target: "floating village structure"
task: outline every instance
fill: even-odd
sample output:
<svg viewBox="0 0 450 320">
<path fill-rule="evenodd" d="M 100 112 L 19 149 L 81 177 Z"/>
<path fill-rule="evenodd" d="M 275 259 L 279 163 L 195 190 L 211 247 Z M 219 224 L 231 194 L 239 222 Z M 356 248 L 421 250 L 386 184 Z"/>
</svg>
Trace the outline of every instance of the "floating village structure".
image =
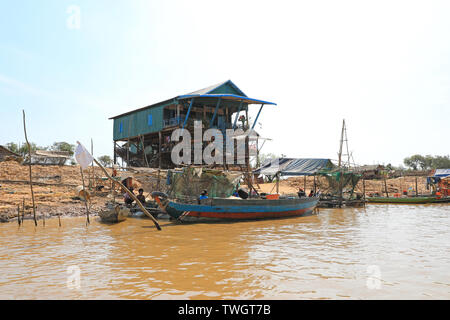
<svg viewBox="0 0 450 320">
<path fill-rule="evenodd" d="M 171 151 L 177 142 L 171 141 L 172 132 L 179 128 L 187 129 L 194 139 L 194 121 L 201 121 L 203 132 L 211 127 L 222 131 L 225 145 L 227 129 L 253 129 L 264 105 L 276 105 L 275 103 L 249 97 L 230 80 L 193 92 L 182 95 L 110 118 L 114 121 L 113 129 L 114 151 L 114 163 L 116 164 L 119 156 L 128 166 L 139 167 L 164 168 L 174 168 L 171 158 Z M 253 124 L 249 124 L 248 111 L 249 105 L 260 105 L 259 110 Z M 246 116 L 238 117 L 242 111 Z M 194 151 L 191 155 L 193 161 Z M 248 143 L 246 147 L 248 155 Z M 203 146 L 207 145 L 203 141 Z M 123 143 L 120 147 L 119 142 Z"/>
</svg>

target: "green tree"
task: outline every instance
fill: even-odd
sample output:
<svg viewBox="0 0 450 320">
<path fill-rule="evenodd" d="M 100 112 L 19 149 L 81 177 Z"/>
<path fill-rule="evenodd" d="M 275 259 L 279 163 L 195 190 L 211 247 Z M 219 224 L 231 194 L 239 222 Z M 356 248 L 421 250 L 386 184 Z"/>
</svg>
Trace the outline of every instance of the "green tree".
<svg viewBox="0 0 450 320">
<path fill-rule="evenodd" d="M 404 160 L 404 164 L 408 167 L 412 168 L 414 170 L 418 170 L 420 166 L 421 169 L 423 169 L 426 164 L 426 158 L 421 155 L 417 154 L 410 157 L 405 158 Z"/>
<path fill-rule="evenodd" d="M 111 166 L 113 162 L 110 156 L 106 155 L 104 155 L 98 158 L 98 159 L 101 164 L 106 167 L 107 167 Z"/>
<path fill-rule="evenodd" d="M 24 143 L 23 143 L 18 150 L 19 151 L 18 153 L 24 157 L 28 155 L 29 151 L 28 150 L 28 144 Z M 31 152 L 35 152 L 38 149 L 44 149 L 37 146 L 36 143 L 32 142 L 30 142 L 30 144 Z"/>
<path fill-rule="evenodd" d="M 71 157 L 74 153 L 75 145 L 67 143 L 68 142 L 54 142 L 52 146 L 51 145 L 50 150 L 55 151 L 59 151 L 68 152 Z"/>
<path fill-rule="evenodd" d="M 431 165 L 433 169 L 445 169 L 450 168 L 450 156 L 448 155 L 446 156 L 439 156 L 433 157 L 432 161 L 432 165 Z"/>
<path fill-rule="evenodd" d="M 6 147 L 6 148 L 15 153 L 19 153 L 19 148 L 17 144 L 13 142 L 10 142 L 5 145 Z"/>
<path fill-rule="evenodd" d="M 428 155 L 424 156 L 417 154 L 410 157 L 404 158 L 404 164 L 408 167 L 412 168 L 414 171 L 419 169 L 423 170 L 434 169 L 439 169 L 450 168 L 450 155 L 444 156 L 434 156 Z"/>
</svg>

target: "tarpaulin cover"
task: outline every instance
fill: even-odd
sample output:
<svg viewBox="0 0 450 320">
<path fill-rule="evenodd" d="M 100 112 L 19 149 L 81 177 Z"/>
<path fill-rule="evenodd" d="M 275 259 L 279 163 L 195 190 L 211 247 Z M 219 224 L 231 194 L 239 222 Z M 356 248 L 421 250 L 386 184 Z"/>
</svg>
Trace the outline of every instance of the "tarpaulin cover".
<svg viewBox="0 0 450 320">
<path fill-rule="evenodd" d="M 304 159 L 300 158 L 279 158 L 273 160 L 269 163 L 267 163 L 253 172 L 256 174 L 262 174 L 272 176 L 279 172 L 281 176 L 298 176 L 311 175 L 315 174 L 320 170 L 326 168 L 332 168 L 333 165 L 330 159 L 314 159 L 308 158 Z"/>
<path fill-rule="evenodd" d="M 433 177 L 439 177 L 443 178 L 449 176 L 450 176 L 450 169 L 436 169 L 435 173 L 434 173 Z"/>
</svg>

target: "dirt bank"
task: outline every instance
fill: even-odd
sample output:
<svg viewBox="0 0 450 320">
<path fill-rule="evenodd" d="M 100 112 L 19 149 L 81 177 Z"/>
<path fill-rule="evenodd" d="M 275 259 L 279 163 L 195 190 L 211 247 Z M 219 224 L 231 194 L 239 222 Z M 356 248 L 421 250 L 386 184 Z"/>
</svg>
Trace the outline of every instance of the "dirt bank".
<svg viewBox="0 0 450 320">
<path fill-rule="evenodd" d="M 84 202 L 76 198 L 77 194 L 76 188 L 82 185 L 80 170 L 80 166 L 48 166 L 32 165 L 33 189 L 37 211 L 37 215 L 40 219 L 45 213 L 46 217 L 61 215 L 75 216 L 86 215 L 86 211 Z M 25 203 L 25 218 L 32 218 L 32 202 L 30 188 L 28 183 L 29 177 L 28 166 L 24 166 L 14 161 L 7 161 L 5 162 L 0 162 L 0 220 L 7 221 L 17 217 L 17 206 L 22 207 L 23 200 Z M 101 208 L 104 207 L 106 201 L 111 200 L 107 197 L 111 190 L 109 182 L 101 179 L 104 175 L 100 168 L 94 167 L 93 172 L 91 168 L 84 171 L 85 185 L 90 186 L 104 185 L 104 189 L 100 192 L 91 187 L 91 199 L 90 210 L 92 215 L 96 215 Z"/>
<path fill-rule="evenodd" d="M 306 188 L 305 185 L 305 181 L 304 177 L 296 177 L 280 181 L 279 188 L 280 194 L 293 194 L 297 193 L 299 188 L 304 188 L 307 193 L 314 188 L 314 177 L 306 177 Z M 388 192 L 391 196 L 395 193 L 401 193 L 402 190 L 407 190 L 411 187 L 415 191 L 415 177 L 399 177 L 401 178 L 387 179 L 386 182 Z M 380 194 L 385 195 L 385 188 L 384 181 L 380 180 L 365 180 L 365 186 L 366 196 L 377 192 Z M 275 183 L 265 183 L 263 184 L 255 185 L 258 191 L 266 193 L 276 193 L 276 188 Z M 426 189 L 426 177 L 417 177 L 417 183 L 419 194 L 426 194 L 431 191 Z M 321 177 L 316 178 L 316 187 L 324 191 L 328 188 L 328 184 L 325 178 Z M 363 184 L 361 180 L 356 187 L 356 192 L 361 193 L 363 192 Z"/>
</svg>

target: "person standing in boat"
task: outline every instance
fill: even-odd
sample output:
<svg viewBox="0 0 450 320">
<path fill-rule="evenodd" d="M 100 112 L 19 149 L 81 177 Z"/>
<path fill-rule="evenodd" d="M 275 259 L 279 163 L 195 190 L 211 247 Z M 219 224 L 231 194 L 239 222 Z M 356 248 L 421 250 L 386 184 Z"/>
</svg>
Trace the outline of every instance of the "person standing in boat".
<svg viewBox="0 0 450 320">
<path fill-rule="evenodd" d="M 146 200 L 145 196 L 143 194 L 144 190 L 141 188 L 137 191 L 139 192 L 137 196 L 136 196 L 139 201 L 145 206 Z"/>
<path fill-rule="evenodd" d="M 208 194 L 207 190 L 203 190 L 201 194 L 198 199 L 198 203 L 200 204 L 201 202 L 201 200 L 208 199 Z"/>
<path fill-rule="evenodd" d="M 301 188 L 299 188 L 298 195 L 299 198 L 306 197 L 306 195 L 305 191 Z"/>
<path fill-rule="evenodd" d="M 309 197 L 314 197 L 314 192 L 315 191 L 311 190 L 308 196 Z"/>
</svg>

